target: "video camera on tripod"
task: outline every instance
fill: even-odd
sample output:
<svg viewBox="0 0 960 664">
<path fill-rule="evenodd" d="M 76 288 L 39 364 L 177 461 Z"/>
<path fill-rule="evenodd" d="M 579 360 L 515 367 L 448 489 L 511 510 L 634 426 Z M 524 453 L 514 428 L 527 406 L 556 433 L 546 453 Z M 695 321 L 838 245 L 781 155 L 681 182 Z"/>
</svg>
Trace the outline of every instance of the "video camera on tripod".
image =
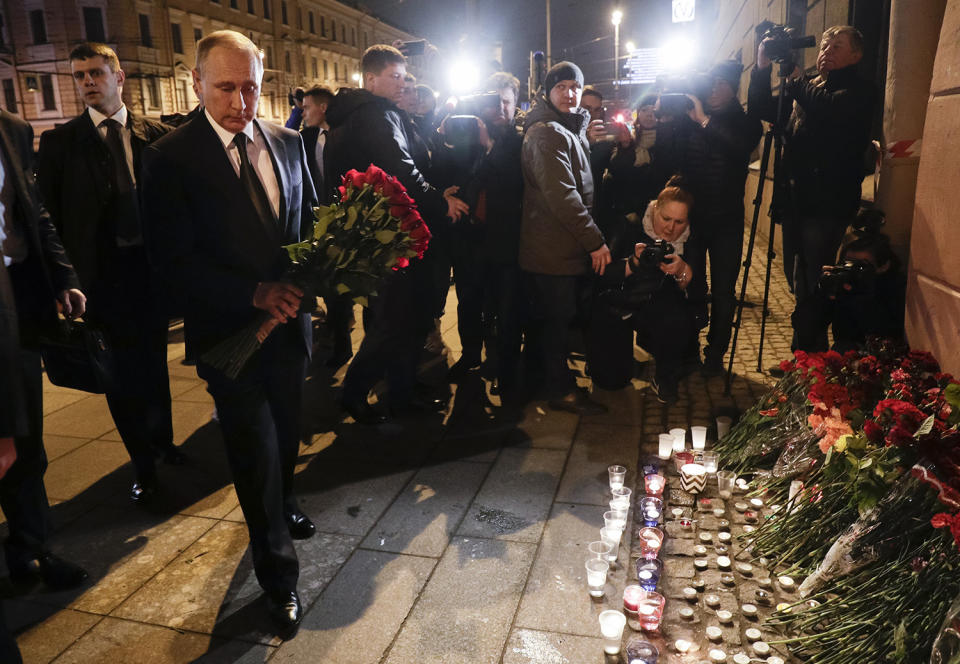
<svg viewBox="0 0 960 664">
<path fill-rule="evenodd" d="M 764 52 L 771 60 L 781 65 L 781 71 L 792 71 L 795 64 L 793 55 L 795 50 L 814 47 L 818 44 L 816 38 L 811 35 L 796 37 L 796 29 L 780 24 L 775 24 L 768 20 L 757 25 L 755 29 L 760 41 L 764 42 Z"/>
</svg>

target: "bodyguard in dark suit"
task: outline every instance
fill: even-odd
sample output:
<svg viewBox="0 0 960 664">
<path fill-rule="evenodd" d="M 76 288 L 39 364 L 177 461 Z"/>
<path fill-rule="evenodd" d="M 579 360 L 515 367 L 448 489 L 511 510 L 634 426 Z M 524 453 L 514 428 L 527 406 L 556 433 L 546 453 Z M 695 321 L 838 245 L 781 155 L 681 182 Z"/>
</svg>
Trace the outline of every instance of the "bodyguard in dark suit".
<svg viewBox="0 0 960 664">
<path fill-rule="evenodd" d="M 115 374 L 106 395 L 111 414 L 135 468 L 136 477 L 129 496 L 137 503 L 150 499 L 158 486 L 154 456 L 161 453 L 169 463 L 182 464 L 185 456 L 173 445 L 171 405 L 167 367 L 167 316 L 146 257 L 139 215 L 138 188 L 142 150 L 170 129 L 163 124 L 137 115 L 125 107 L 121 99 L 124 74 L 113 50 L 104 44 L 86 43 L 73 48 L 69 61 L 78 92 L 87 107 L 79 117 L 41 135 L 38 165 L 38 182 L 44 203 L 72 261 L 88 299 L 86 321 L 102 329 L 113 351 Z"/>
<path fill-rule="evenodd" d="M 48 548 L 50 530 L 49 507 L 43 481 L 47 460 L 43 445 L 42 375 L 38 339 L 43 334 L 50 334 L 57 324 L 57 304 L 67 316 L 82 316 L 85 308 L 85 297 L 79 289 L 79 282 L 47 213 L 40 204 L 32 175 L 33 131 L 29 125 L 5 111 L 0 112 L 0 251 L 8 271 L 18 318 L 19 351 L 14 365 L 2 364 L 5 375 L 19 375 L 22 418 L 17 418 L 14 439 L 17 459 L 0 482 L 0 505 L 7 519 L 9 534 L 4 544 L 4 551 L 11 578 L 19 586 L 41 582 L 54 589 L 75 587 L 88 576 L 84 570 L 53 555 Z M 1 394 L 4 410 L 16 396 Z"/>
<path fill-rule="evenodd" d="M 301 608 L 296 589 L 299 567 L 292 540 L 310 537 L 315 529 L 298 507 L 291 488 L 298 451 L 301 396 L 311 344 L 309 315 L 298 313 L 302 292 L 294 286 L 279 281 L 289 261 L 283 246 L 309 236 L 315 197 L 300 137 L 296 132 L 255 120 L 263 69 L 260 52 L 244 35 L 231 31 L 217 31 L 199 41 L 194 78 L 204 102 L 204 112 L 144 150 L 143 205 L 147 244 L 169 289 L 184 313 L 187 354 L 197 360 L 197 370 L 215 401 L 238 498 L 248 526 L 256 575 L 266 593 L 269 613 L 283 629 L 293 628 L 300 622 Z M 231 379 L 204 361 L 204 353 L 256 320 L 261 311 L 267 311 L 281 322 L 237 379 Z"/>
</svg>

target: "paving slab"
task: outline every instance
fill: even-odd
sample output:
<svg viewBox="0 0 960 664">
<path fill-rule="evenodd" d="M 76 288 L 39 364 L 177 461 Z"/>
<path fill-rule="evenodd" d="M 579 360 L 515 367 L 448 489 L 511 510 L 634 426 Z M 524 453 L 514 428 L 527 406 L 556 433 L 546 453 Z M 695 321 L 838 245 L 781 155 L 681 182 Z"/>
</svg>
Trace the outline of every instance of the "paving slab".
<svg viewBox="0 0 960 664">
<path fill-rule="evenodd" d="M 507 434 L 505 443 L 514 446 L 568 450 L 572 444 L 579 420 L 578 416 L 567 412 L 550 410 L 544 401 L 536 401 L 525 406 L 523 419 Z"/>
<path fill-rule="evenodd" d="M 603 652 L 603 639 L 524 629 L 516 629 L 511 633 L 501 664 L 608 664 L 610 660 Z"/>
<path fill-rule="evenodd" d="M 475 463 L 452 462 L 424 468 L 417 472 L 391 506 L 379 520 L 361 545 L 370 549 L 434 557 L 440 557 L 461 520 L 488 471 L 487 466 Z"/>
<path fill-rule="evenodd" d="M 173 412 L 173 441 L 175 445 L 180 445 L 201 428 L 210 423 L 214 408 L 210 404 L 203 402 L 181 402 Z M 121 441 L 122 439 L 115 428 L 100 437 L 104 440 L 110 440 Z"/>
<path fill-rule="evenodd" d="M 104 618 L 103 616 L 67 609 L 58 610 L 51 606 L 20 599 L 4 600 L 4 609 L 9 630 L 17 635 L 17 643 L 24 661 L 29 664 L 52 661 Z"/>
<path fill-rule="evenodd" d="M 539 539 L 563 469 L 567 454 L 565 450 L 543 449 L 504 448 L 472 504 L 469 512 L 457 532 L 461 536 L 490 537 L 516 541 L 535 542 Z"/>
<path fill-rule="evenodd" d="M 347 562 L 306 615 L 296 638 L 283 644 L 271 662 L 309 662 L 317 664 L 377 664 L 391 643 L 437 562 L 422 557 L 358 550 Z"/>
<path fill-rule="evenodd" d="M 106 398 L 102 395 L 89 395 L 44 417 L 44 433 L 63 435 L 92 439 L 97 438 L 115 429 L 113 421 L 106 403 Z"/>
<path fill-rule="evenodd" d="M 597 506 L 556 503 L 544 532 L 540 548 L 522 599 L 515 624 L 519 627 L 593 637 L 598 635 L 598 616 L 601 610 L 622 608 L 622 598 L 619 593 L 625 583 L 629 561 L 628 548 L 625 541 L 620 546 L 617 564 L 611 567 L 604 597 L 594 600 L 587 593 L 585 562 L 588 557 L 588 544 L 599 539 L 604 508 Z"/>
<path fill-rule="evenodd" d="M 43 391 L 43 407 L 44 417 L 68 406 L 79 402 L 90 397 L 90 393 L 64 388 L 58 388 L 54 390 L 49 390 L 45 388 Z"/>
<path fill-rule="evenodd" d="M 44 448 L 47 456 L 48 462 L 54 460 L 87 444 L 91 439 L 80 437 L 56 435 L 45 433 L 43 437 Z"/>
<path fill-rule="evenodd" d="M 97 499 L 125 490 L 133 480 L 133 472 L 129 465 L 129 457 L 123 445 L 118 442 L 94 440 L 50 462 L 44 478 L 48 496 L 52 499 L 69 500 L 81 495 Z"/>
<path fill-rule="evenodd" d="M 454 437 L 445 436 L 435 448 L 427 459 L 427 463 L 436 463 L 454 460 L 490 464 L 496 461 L 499 452 L 510 432 L 497 430 L 475 433 L 471 435 L 466 434 Z"/>
<path fill-rule="evenodd" d="M 419 664 L 439 662 L 446 664 L 493 664 L 498 662 L 509 633 L 517 602 L 536 549 L 532 544 L 473 538 L 455 538 L 441 560 L 400 632 L 384 664 Z"/>
<path fill-rule="evenodd" d="M 582 503 L 609 506 L 610 494 L 608 466 L 618 464 L 627 467 L 626 486 L 631 487 L 636 477 L 640 430 L 630 427 L 596 424 L 591 421 L 580 424 L 557 494 L 557 502 Z"/>
<path fill-rule="evenodd" d="M 190 663 L 254 664 L 266 662 L 275 649 L 261 644 L 212 638 L 208 635 L 106 617 L 87 634 L 56 659 L 59 664 L 89 664 L 93 662 L 108 662 L 112 664 L 141 664 L 146 661 L 171 664 Z"/>
</svg>

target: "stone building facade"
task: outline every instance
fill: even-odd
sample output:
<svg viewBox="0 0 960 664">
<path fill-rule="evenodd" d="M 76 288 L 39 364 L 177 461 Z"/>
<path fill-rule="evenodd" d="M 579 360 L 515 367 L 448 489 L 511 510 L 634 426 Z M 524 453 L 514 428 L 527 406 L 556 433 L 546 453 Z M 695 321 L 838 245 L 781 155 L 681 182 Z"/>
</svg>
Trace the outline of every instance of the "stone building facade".
<svg viewBox="0 0 960 664">
<path fill-rule="evenodd" d="M 219 29 L 234 29 L 247 35 L 263 50 L 265 69 L 259 113 L 264 119 L 282 123 L 289 113 L 288 92 L 296 86 L 325 85 L 333 89 L 357 85 L 360 55 L 371 44 L 415 39 L 414 36 L 348 4 L 331 0 L 3 0 L 0 4 L 0 105 L 32 123 L 36 134 L 72 118 L 84 109 L 72 81 L 67 57 L 73 46 L 82 41 L 102 41 L 115 48 L 127 77 L 123 93 L 124 102 L 135 111 L 151 117 L 191 110 L 197 103 L 191 79 L 196 43 L 205 35 Z M 416 57 L 410 67 L 416 72 Z"/>
</svg>

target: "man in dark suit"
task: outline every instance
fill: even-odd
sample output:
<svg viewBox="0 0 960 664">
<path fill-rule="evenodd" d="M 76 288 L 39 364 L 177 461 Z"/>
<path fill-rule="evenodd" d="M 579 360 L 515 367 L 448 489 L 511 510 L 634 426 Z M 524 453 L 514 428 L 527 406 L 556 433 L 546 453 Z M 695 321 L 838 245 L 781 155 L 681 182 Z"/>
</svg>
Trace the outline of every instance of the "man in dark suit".
<svg viewBox="0 0 960 664">
<path fill-rule="evenodd" d="M 7 520 L 9 535 L 4 544 L 4 551 L 11 578 L 15 584 L 25 586 L 41 582 L 54 590 L 79 586 L 88 576 L 84 570 L 52 554 L 48 547 L 50 531 L 49 507 L 43 481 L 47 463 L 43 442 L 42 375 L 38 339 L 56 328 L 58 303 L 65 316 L 82 316 L 85 309 L 85 297 L 53 225 L 39 201 L 32 175 L 33 131 L 29 125 L 5 111 L 0 111 L 0 252 L 9 274 L 12 297 L 18 316 L 19 347 L 15 365 L 2 364 L 4 374 L 18 376 L 23 417 L 13 424 L 16 460 L 0 481 L 0 505 Z M 18 397 L 1 393 L 4 409 Z"/>
<path fill-rule="evenodd" d="M 38 165 L 38 184 L 45 205 L 71 259 L 88 300 L 86 320 L 103 331 L 112 349 L 115 372 L 105 396 L 117 429 L 132 460 L 136 476 L 129 495 L 134 502 L 147 502 L 157 490 L 156 455 L 163 455 L 167 462 L 180 465 L 186 457 L 174 446 L 167 362 L 167 314 L 149 267 L 143 243 L 138 198 L 142 149 L 170 130 L 165 125 L 129 112 L 121 98 L 125 75 L 113 50 L 104 44 L 85 43 L 75 47 L 68 58 L 78 92 L 87 108 L 79 117 L 41 135 Z"/>
<path fill-rule="evenodd" d="M 261 54 L 250 40 L 234 31 L 217 31 L 199 41 L 194 78 L 205 104 L 203 113 L 147 148 L 144 153 L 143 206 L 147 244 L 171 293 L 184 312 L 187 354 L 197 360 L 197 370 L 214 398 L 238 497 L 249 529 L 255 572 L 266 593 L 269 614 L 285 631 L 297 627 L 302 613 L 296 589 L 299 567 L 292 540 L 312 536 L 315 527 L 299 509 L 291 487 L 298 452 L 302 388 L 311 346 L 310 315 L 297 313 L 303 293 L 297 287 L 280 281 L 290 258 L 282 247 L 310 235 L 315 197 L 300 136 L 296 132 L 255 120 L 263 71 Z M 263 310 L 281 322 L 236 380 L 228 377 L 206 362 L 203 354 L 256 320 Z"/>
<path fill-rule="evenodd" d="M 303 106 L 303 121 L 304 127 L 301 132 L 309 169 L 314 186 L 321 203 L 326 203 L 324 193 L 323 152 L 326 141 L 326 135 L 330 128 L 326 120 L 326 110 L 334 95 L 327 87 L 316 86 L 309 89 L 304 93 Z"/>
</svg>

